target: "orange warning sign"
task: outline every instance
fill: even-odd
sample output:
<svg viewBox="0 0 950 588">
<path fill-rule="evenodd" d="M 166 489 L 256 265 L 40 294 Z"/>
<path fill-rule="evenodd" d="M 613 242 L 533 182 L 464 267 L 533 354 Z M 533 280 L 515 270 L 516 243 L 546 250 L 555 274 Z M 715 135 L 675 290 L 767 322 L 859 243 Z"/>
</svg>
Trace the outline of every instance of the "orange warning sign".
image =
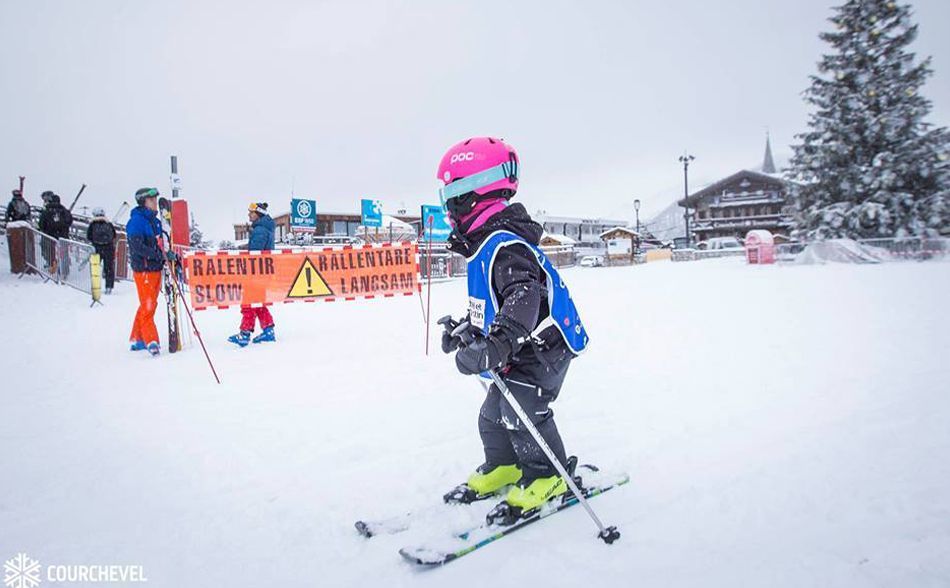
<svg viewBox="0 0 950 588">
<path fill-rule="evenodd" d="M 411 295 L 419 289 L 417 248 L 415 243 L 396 243 L 358 247 L 325 248 L 318 250 L 278 250 L 257 252 L 229 251 L 211 253 L 197 252 L 186 254 L 184 258 L 185 273 L 192 305 L 196 310 L 237 306 L 258 306 L 284 302 L 368 298 L 379 296 Z"/>
</svg>

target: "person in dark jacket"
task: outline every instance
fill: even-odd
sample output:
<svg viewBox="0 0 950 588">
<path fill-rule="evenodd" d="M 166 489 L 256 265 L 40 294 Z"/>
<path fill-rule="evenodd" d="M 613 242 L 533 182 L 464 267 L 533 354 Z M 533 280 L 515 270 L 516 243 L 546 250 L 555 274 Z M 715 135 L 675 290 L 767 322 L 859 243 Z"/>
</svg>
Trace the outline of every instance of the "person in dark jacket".
<svg viewBox="0 0 950 588">
<path fill-rule="evenodd" d="M 31 208 L 29 204 L 24 198 L 21 189 L 14 189 L 12 192 L 12 198 L 7 207 L 6 212 L 6 222 L 31 221 Z"/>
<path fill-rule="evenodd" d="M 50 191 L 45 191 L 41 196 L 45 204 L 39 218 L 39 229 L 44 235 L 41 239 L 41 251 L 50 274 L 59 274 L 63 276 L 68 272 L 68 267 L 65 263 L 63 268 L 57 267 L 58 263 L 56 247 L 56 240 L 63 238 L 68 238 L 70 228 L 73 222 L 73 218 L 70 212 L 61 204 L 59 196 Z"/>
<path fill-rule="evenodd" d="M 250 342 L 256 343 L 276 341 L 274 330 L 274 320 L 267 307 L 248 307 L 241 308 L 242 317 L 239 333 L 228 338 L 229 341 L 245 348 Z M 264 251 L 273 249 L 275 242 L 275 224 L 267 211 L 268 206 L 266 202 L 254 202 L 248 206 L 248 218 L 251 224 L 248 246 L 248 251 Z M 262 333 L 251 339 L 251 335 L 254 330 L 256 322 L 260 322 Z"/>
<path fill-rule="evenodd" d="M 116 232 L 112 223 L 106 218 L 104 208 L 97 207 L 92 210 L 93 219 L 89 224 L 86 235 L 89 242 L 93 245 L 103 264 L 105 281 L 106 285 L 105 294 L 111 294 L 114 286 L 115 272 L 115 248 Z"/>
<path fill-rule="evenodd" d="M 587 335 L 563 281 L 538 246 L 543 228 L 529 217 L 522 204 L 508 205 L 518 186 L 518 160 L 515 151 L 501 140 L 482 136 L 457 144 L 445 154 L 437 177 L 446 184 L 441 193 L 453 229 L 448 248 L 468 258 L 469 330 L 465 338 L 457 328 L 443 334 L 442 348 L 445 353 L 456 352 L 456 365 L 461 374 L 487 376 L 490 369 L 498 373 L 562 465 L 568 468 L 567 456 L 549 404 L 557 398 L 572 359 L 586 349 Z M 479 412 L 478 425 L 486 460 L 464 483 L 445 496 L 447 501 L 468 502 L 494 493 L 510 485 L 505 501 L 506 505 L 521 512 L 532 510 L 568 492 L 566 483 L 493 383 Z"/>
<path fill-rule="evenodd" d="M 158 240 L 162 238 L 162 225 L 157 215 L 159 191 L 154 188 L 140 188 L 135 195 L 137 206 L 132 209 L 126 227 L 129 256 L 139 300 L 139 305 L 130 335 L 131 351 L 147 350 L 153 355 L 158 355 L 160 351 L 159 336 L 154 321 L 154 315 L 157 309 L 157 301 L 162 282 L 162 271 L 166 258 Z"/>
<path fill-rule="evenodd" d="M 73 222 L 73 218 L 69 210 L 61 204 L 60 197 L 54 193 L 50 193 L 46 200 L 46 204 L 40 215 L 39 223 L 39 227 L 41 231 L 57 239 L 69 237 L 69 230 Z"/>
</svg>

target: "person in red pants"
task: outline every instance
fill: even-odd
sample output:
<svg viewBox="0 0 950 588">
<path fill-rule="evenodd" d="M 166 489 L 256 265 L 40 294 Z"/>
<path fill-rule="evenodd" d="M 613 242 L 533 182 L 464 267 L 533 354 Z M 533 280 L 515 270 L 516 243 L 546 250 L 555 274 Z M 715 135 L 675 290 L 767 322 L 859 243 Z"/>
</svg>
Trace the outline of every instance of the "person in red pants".
<svg viewBox="0 0 950 588">
<path fill-rule="evenodd" d="M 126 228 L 130 260 L 139 299 L 139 306 L 134 319 L 130 339 L 130 347 L 132 351 L 148 350 L 152 355 L 158 355 L 160 351 L 159 336 L 154 321 L 158 297 L 162 281 L 162 270 L 165 263 L 165 256 L 158 241 L 162 234 L 161 223 L 157 216 L 158 205 L 157 200 L 159 193 L 156 188 L 141 188 L 135 195 L 137 206 L 132 209 Z"/>
<path fill-rule="evenodd" d="M 229 337 L 228 341 L 244 347 L 251 343 L 272 342 L 276 340 L 274 329 L 274 321 L 267 307 L 251 307 L 247 306 L 241 308 L 242 318 L 239 333 Z M 275 225 L 273 219 L 267 214 L 267 203 L 254 202 L 248 206 L 248 216 L 251 226 L 248 244 L 248 251 L 261 251 L 273 249 L 274 245 Z M 252 333 L 255 327 L 255 321 L 259 322 L 262 330 L 261 334 L 251 338 Z"/>
</svg>

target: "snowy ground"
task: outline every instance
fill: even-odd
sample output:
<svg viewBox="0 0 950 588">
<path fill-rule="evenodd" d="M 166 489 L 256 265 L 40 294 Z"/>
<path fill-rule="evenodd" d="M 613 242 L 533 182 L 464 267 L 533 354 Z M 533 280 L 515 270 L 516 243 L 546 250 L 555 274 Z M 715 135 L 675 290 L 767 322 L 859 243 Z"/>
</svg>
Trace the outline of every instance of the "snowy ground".
<svg viewBox="0 0 950 588">
<path fill-rule="evenodd" d="M 100 308 L 88 309 L 85 295 L 26 279 L 17 281 L 0 265 L 0 375 L 0 559 L 22 551 L 46 564 L 141 563 L 151 586 L 565 586 L 947 586 L 950 582 L 950 263 L 897 263 L 874 266 L 753 267 L 728 259 L 679 264 L 659 263 L 633 268 L 573 269 L 564 272 L 594 340 L 589 354 L 576 361 L 555 410 L 569 451 L 605 467 L 630 471 L 631 484 L 592 501 L 604 520 L 621 528 L 624 538 L 609 548 L 598 541 L 582 509 L 571 509 L 438 570 L 411 570 L 395 552 L 422 532 L 364 540 L 352 530 L 352 521 L 434 503 L 482 459 L 474 419 L 483 393 L 438 352 L 425 358 L 419 298 L 277 307 L 278 344 L 237 350 L 223 340 L 236 329 L 237 311 L 208 311 L 196 315 L 225 384 L 216 387 L 197 347 L 158 360 L 125 351 L 135 296 L 126 284 Z M 464 284 L 455 281 L 433 287 L 433 317 L 462 309 Z"/>
</svg>

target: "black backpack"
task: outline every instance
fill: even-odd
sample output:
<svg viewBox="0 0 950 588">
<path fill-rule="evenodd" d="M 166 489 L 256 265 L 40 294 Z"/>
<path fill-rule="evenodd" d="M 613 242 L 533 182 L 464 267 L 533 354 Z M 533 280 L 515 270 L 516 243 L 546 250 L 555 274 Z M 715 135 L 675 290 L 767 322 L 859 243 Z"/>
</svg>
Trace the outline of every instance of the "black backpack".
<svg viewBox="0 0 950 588">
<path fill-rule="evenodd" d="M 90 226 L 90 240 L 95 245 L 109 245 L 113 244 L 114 234 L 111 224 L 105 221 L 93 221 Z"/>
<path fill-rule="evenodd" d="M 29 220 L 31 216 L 30 204 L 21 198 L 15 198 L 13 201 L 13 211 L 15 215 L 15 220 Z"/>
</svg>

